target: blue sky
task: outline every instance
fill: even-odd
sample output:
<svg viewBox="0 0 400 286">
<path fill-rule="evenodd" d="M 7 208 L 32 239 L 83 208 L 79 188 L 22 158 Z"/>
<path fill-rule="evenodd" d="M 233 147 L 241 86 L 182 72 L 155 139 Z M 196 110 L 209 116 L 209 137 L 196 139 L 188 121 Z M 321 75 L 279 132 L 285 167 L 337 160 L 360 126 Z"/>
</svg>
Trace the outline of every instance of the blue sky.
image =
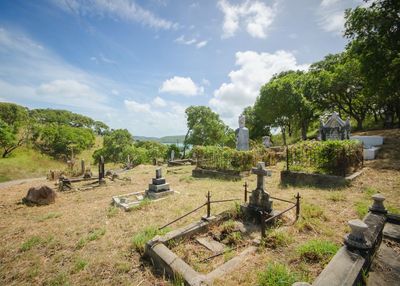
<svg viewBox="0 0 400 286">
<path fill-rule="evenodd" d="M 225 123 L 233 128 L 237 128 L 237 117 L 245 107 L 253 104 L 258 94 L 260 86 L 268 81 L 275 73 L 292 69 L 307 69 L 310 64 L 321 59 L 328 54 L 342 51 L 347 41 L 342 36 L 344 10 L 361 4 L 360 0 L 202 0 L 50 0 L 46 1 L 2 0 L 0 4 L 0 101 L 14 102 L 32 108 L 54 108 L 71 110 L 104 122 L 113 128 L 127 128 L 133 135 L 158 136 L 185 134 L 186 130 L 185 108 L 191 105 L 207 105 L 220 114 Z"/>
</svg>

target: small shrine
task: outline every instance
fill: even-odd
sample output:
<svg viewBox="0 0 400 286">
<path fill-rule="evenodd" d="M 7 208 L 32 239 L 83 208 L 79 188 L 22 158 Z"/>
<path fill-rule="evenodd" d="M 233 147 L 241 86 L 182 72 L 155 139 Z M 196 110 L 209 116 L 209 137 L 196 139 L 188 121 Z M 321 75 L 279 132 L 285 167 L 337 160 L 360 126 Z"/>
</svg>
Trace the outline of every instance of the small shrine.
<svg viewBox="0 0 400 286">
<path fill-rule="evenodd" d="M 320 122 L 320 128 L 319 132 L 320 132 L 319 136 L 320 140 L 324 141 L 329 140 L 345 140 L 350 139 L 350 131 L 351 129 L 350 122 L 349 118 L 344 121 L 340 118 L 337 112 L 334 112 L 328 119 L 324 124 L 321 119 Z"/>
</svg>

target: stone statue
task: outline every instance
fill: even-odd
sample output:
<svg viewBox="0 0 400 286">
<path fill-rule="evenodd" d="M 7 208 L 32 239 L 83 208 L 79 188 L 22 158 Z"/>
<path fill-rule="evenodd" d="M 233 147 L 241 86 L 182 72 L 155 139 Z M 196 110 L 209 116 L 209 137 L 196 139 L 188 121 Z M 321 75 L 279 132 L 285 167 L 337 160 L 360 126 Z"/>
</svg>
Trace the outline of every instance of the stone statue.
<svg viewBox="0 0 400 286">
<path fill-rule="evenodd" d="M 235 130 L 236 136 L 236 149 L 240 151 L 248 151 L 249 149 L 249 131 L 245 126 L 245 114 L 244 116 L 243 114 L 239 116 L 239 128 Z"/>
<path fill-rule="evenodd" d="M 262 137 L 263 141 L 263 145 L 267 148 L 271 147 L 272 145 L 270 138 L 270 136 L 264 136 Z"/>
</svg>

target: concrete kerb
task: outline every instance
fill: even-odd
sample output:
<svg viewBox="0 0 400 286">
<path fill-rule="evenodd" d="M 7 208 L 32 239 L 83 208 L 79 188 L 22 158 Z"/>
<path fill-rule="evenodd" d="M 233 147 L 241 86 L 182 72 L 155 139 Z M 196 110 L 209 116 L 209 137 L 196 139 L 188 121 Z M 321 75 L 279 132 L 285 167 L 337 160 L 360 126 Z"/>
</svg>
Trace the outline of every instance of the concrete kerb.
<svg viewBox="0 0 400 286">
<path fill-rule="evenodd" d="M 240 265 L 241 262 L 249 255 L 257 250 L 257 247 L 253 245 L 245 249 L 237 256 L 233 258 L 206 275 L 197 272 L 168 248 L 168 242 L 186 237 L 189 237 L 205 230 L 212 225 L 226 218 L 221 214 L 212 219 L 208 218 L 204 219 L 168 233 L 163 236 L 157 236 L 146 243 L 145 250 L 145 256 L 152 261 L 154 268 L 172 278 L 177 276 L 184 279 L 186 284 L 195 286 L 206 285 L 212 285 L 213 280 L 231 271 Z"/>
</svg>

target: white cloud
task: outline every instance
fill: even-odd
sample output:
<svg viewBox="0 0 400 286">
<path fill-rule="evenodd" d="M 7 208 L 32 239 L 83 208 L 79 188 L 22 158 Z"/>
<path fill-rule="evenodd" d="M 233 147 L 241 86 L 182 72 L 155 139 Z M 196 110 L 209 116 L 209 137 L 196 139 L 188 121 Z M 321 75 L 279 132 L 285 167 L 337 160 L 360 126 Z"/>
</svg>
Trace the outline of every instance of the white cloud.
<svg viewBox="0 0 400 286">
<path fill-rule="evenodd" d="M 187 96 L 193 96 L 201 94 L 204 92 L 204 88 L 200 86 L 197 86 L 190 77 L 184 77 L 174 76 L 173 78 L 165 80 L 159 90 L 159 92 L 166 93 L 177 94 Z"/>
<path fill-rule="evenodd" d="M 124 103 L 128 110 L 135 112 L 140 113 L 142 112 L 147 113 L 151 112 L 151 109 L 150 104 L 144 103 L 140 103 L 133 100 L 124 100 Z"/>
<path fill-rule="evenodd" d="M 360 0 L 350 0 L 352 1 L 344 0 L 322 0 L 316 12 L 318 17 L 317 21 L 320 28 L 327 32 L 330 32 L 340 37 L 344 29 L 345 20 L 344 13 L 345 9 L 353 7 L 360 4 Z"/>
<path fill-rule="evenodd" d="M 52 0 L 56 5 L 69 12 L 80 15 L 86 15 L 107 16 L 111 18 L 119 18 L 120 20 L 138 22 L 144 25 L 160 29 L 173 29 L 178 27 L 178 24 L 160 17 L 156 15 L 152 12 L 141 7 L 141 6 L 130 0 L 115 0 L 111 1 L 103 0 Z"/>
<path fill-rule="evenodd" d="M 153 105 L 157 107 L 163 107 L 167 106 L 167 102 L 163 99 L 160 97 L 158 96 L 154 98 L 152 102 Z"/>
<path fill-rule="evenodd" d="M 252 51 L 236 52 L 236 64 L 240 68 L 229 73 L 230 82 L 224 83 L 217 89 L 214 92 L 213 98 L 209 102 L 210 106 L 214 108 L 232 127 L 236 126 L 236 119 L 246 106 L 253 105 L 259 93 L 261 86 L 269 81 L 273 75 L 288 70 L 304 70 L 308 68 L 308 65 L 299 65 L 296 60 L 295 56 L 290 52 L 280 50 L 274 53 L 259 53 Z"/>
<path fill-rule="evenodd" d="M 234 36 L 241 24 L 246 25 L 246 30 L 252 37 L 259 38 L 264 38 L 267 36 L 267 32 L 274 20 L 277 14 L 276 3 L 271 7 L 260 1 L 251 1 L 247 0 L 239 5 L 230 4 L 227 0 L 219 0 L 218 6 L 224 14 L 223 33 L 222 38 L 228 38 Z"/>
<path fill-rule="evenodd" d="M 208 41 L 205 40 L 205 41 L 198 42 L 196 45 L 197 48 L 201 48 L 207 45 Z"/>
</svg>

